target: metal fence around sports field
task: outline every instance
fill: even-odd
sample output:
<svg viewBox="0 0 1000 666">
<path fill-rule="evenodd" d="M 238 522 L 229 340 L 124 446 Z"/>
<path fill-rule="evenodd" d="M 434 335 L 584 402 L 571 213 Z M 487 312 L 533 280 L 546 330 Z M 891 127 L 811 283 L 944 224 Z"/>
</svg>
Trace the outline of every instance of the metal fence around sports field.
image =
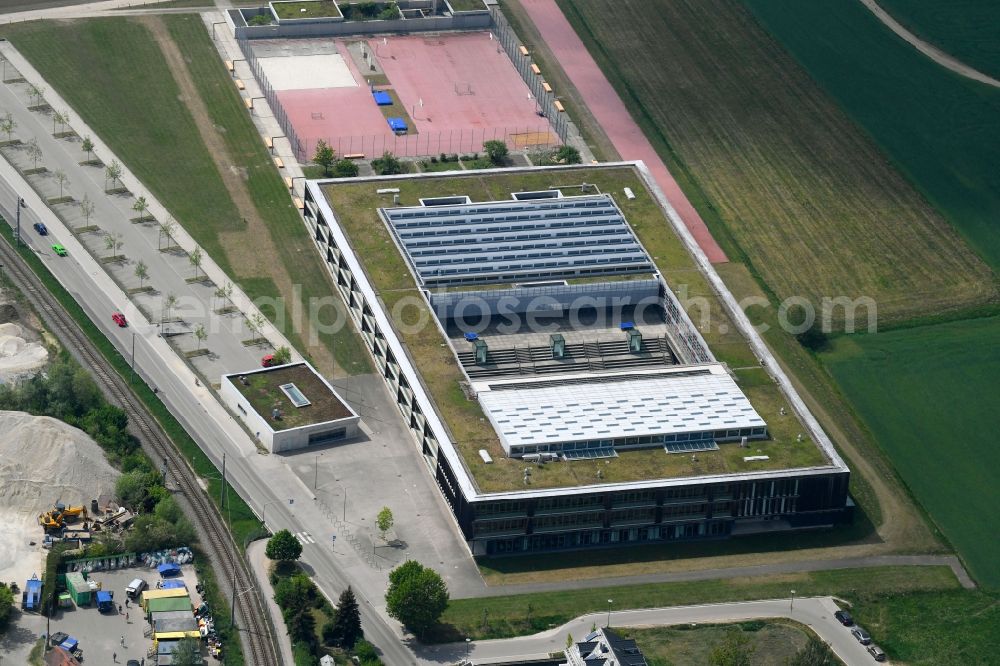
<svg viewBox="0 0 1000 666">
<path fill-rule="evenodd" d="M 305 163 L 307 159 L 307 154 L 304 144 L 300 141 L 290 118 L 280 102 L 278 96 L 270 84 L 253 50 L 250 40 L 244 38 L 238 39 L 238 45 L 252 71 L 255 78 L 276 119 L 290 144 L 296 159 L 301 163 Z"/>
<path fill-rule="evenodd" d="M 553 149 L 562 143 L 548 124 L 532 126 L 460 129 L 460 130 L 393 135 L 388 133 L 360 136 L 309 137 L 301 143 L 306 155 L 314 155 L 317 141 L 324 140 L 339 156 L 350 155 L 363 155 L 367 158 L 379 157 L 387 151 L 398 157 L 413 158 L 426 158 L 441 155 L 466 155 L 484 152 L 483 143 L 493 140 L 503 140 L 510 149 L 529 153 Z"/>
<path fill-rule="evenodd" d="M 554 92 L 549 92 L 544 89 L 542 76 L 534 73 L 531 68 L 533 63 L 530 55 L 524 55 L 520 49 L 522 45 L 499 8 L 494 6 L 491 10 L 492 20 L 492 30 L 498 42 L 504 49 L 513 64 L 530 90 L 536 101 L 540 114 L 548 118 L 551 125 L 563 142 L 567 142 L 569 131 L 568 127 L 569 121 L 565 112 L 561 112 L 555 108 L 556 97 Z"/>
</svg>

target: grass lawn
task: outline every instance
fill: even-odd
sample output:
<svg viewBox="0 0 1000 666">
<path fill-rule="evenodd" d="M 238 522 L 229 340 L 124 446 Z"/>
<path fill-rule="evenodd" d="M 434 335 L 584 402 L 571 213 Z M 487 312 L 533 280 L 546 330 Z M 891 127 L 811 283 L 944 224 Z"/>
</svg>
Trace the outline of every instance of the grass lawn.
<svg viewBox="0 0 1000 666">
<path fill-rule="evenodd" d="M 247 173 L 247 185 L 256 207 L 267 226 L 281 262 L 287 271 L 292 283 L 300 288 L 299 297 L 305 309 L 312 299 L 332 300 L 333 304 L 317 311 L 319 342 L 331 349 L 338 366 L 353 374 L 368 372 L 371 366 L 360 339 L 349 324 L 335 334 L 330 330 L 338 319 L 346 322 L 346 314 L 338 298 L 328 299 L 334 292 L 333 285 L 299 214 L 292 205 L 286 185 L 274 167 L 273 162 L 212 44 L 210 36 L 199 16 L 165 16 L 171 35 L 189 57 L 188 66 L 215 124 L 225 128 L 224 136 L 229 153 Z M 296 293 L 283 293 L 272 283 L 269 287 L 252 293 L 266 295 L 282 295 L 288 304 L 295 301 Z M 246 288 L 254 282 L 243 279 L 240 283 Z M 303 344 L 292 339 L 299 349 L 306 352 Z M 252 238 L 246 238 L 244 242 L 253 243 Z"/>
<path fill-rule="evenodd" d="M 630 168 L 523 174 L 481 174 L 430 179 L 394 181 L 402 205 L 416 205 L 418 197 L 463 193 L 475 200 L 508 199 L 510 192 L 585 182 L 596 184 L 602 192 L 619 192 L 628 185 L 639 195 L 633 201 L 621 197 L 618 204 L 672 286 L 700 295 L 714 315 L 702 329 L 710 345 L 721 343 L 723 360 L 756 365 L 754 354 L 722 311 L 721 306 L 642 183 Z M 809 439 L 796 444 L 797 433 L 805 431 L 794 418 L 777 414 L 785 402 L 775 384 L 756 382 L 748 375 L 746 392 L 771 429 L 773 440 L 753 444 L 771 459 L 762 463 L 744 463 L 745 451 L 736 444 L 722 444 L 719 451 L 700 453 L 694 462 L 687 456 L 668 456 L 659 449 L 623 452 L 619 457 L 602 461 L 603 483 L 649 478 L 664 478 L 752 470 L 824 465 L 825 456 Z M 478 403 L 467 399 L 459 386 L 463 376 L 435 326 L 407 327 L 402 337 L 453 436 L 470 472 L 483 492 L 505 491 L 521 485 L 522 465 L 504 456 L 495 432 L 482 421 L 483 414 Z M 405 324 L 432 317 L 425 301 L 419 296 L 413 278 L 375 210 L 389 203 L 378 195 L 372 183 L 347 183 L 328 186 L 325 190 L 356 251 L 363 257 L 369 276 L 390 313 L 398 309 Z M 541 488 L 591 484 L 596 482 L 595 465 L 570 463 L 538 466 L 532 477 L 532 487 Z M 488 465 L 482 462 L 476 451 L 486 448 L 495 462 Z M 567 194 L 580 192 L 567 187 Z"/>
<path fill-rule="evenodd" d="M 671 666 L 677 664 L 710 664 L 712 652 L 729 639 L 733 634 L 737 634 L 747 641 L 747 648 L 752 651 L 752 660 L 748 666 L 784 666 L 807 642 L 809 637 L 816 635 L 805 626 L 791 621 L 775 620 L 771 621 L 749 621 L 731 624 L 705 625 L 681 625 L 670 627 L 638 628 L 615 628 L 620 635 L 635 639 L 650 666 Z M 573 637 L 581 641 L 582 637 Z"/>
<path fill-rule="evenodd" d="M 655 3 L 642 0 L 559 0 L 559 4 L 660 154 L 674 172 L 730 258 L 746 263 L 776 297 L 805 296 L 815 303 L 824 297 L 874 298 L 882 322 L 896 322 L 932 312 L 960 310 L 995 297 L 992 272 L 948 222 L 887 161 L 879 149 L 781 47 L 757 26 L 751 14 L 732 0 L 671 0 Z M 826 29 L 825 3 L 788 3 L 792 7 L 808 6 L 817 31 Z M 836 43 L 852 40 L 845 34 Z"/>
<path fill-rule="evenodd" d="M 948 592 L 959 590 L 958 582 L 947 567 L 880 567 L 867 569 L 837 570 L 808 573 L 702 581 L 663 583 L 569 590 L 557 593 L 544 593 L 452 600 L 431 640 L 446 641 L 467 636 L 476 640 L 523 635 L 545 630 L 587 613 L 607 611 L 607 599 L 614 599 L 614 609 L 633 609 L 744 600 L 782 598 L 789 596 L 789 589 L 795 589 L 798 596 L 833 595 L 857 603 L 879 600 L 913 591 Z M 488 626 L 483 628 L 484 609 Z"/>
<path fill-rule="evenodd" d="M 1000 316 L 841 339 L 830 353 L 823 355 L 823 361 L 864 420 L 895 463 L 903 479 L 961 555 L 980 583 L 1000 589 L 1000 571 L 995 564 L 1000 558 L 1000 517 L 995 509 L 1000 505 L 1000 488 L 995 475 L 1000 466 L 1000 448 L 989 444 L 1000 408 L 997 380 L 1000 374 Z"/>
<path fill-rule="evenodd" d="M 342 15 L 336 4 L 333 0 L 305 0 L 296 2 L 286 1 L 275 1 L 272 6 L 279 19 L 285 20 L 294 19 L 341 17 Z"/>
<path fill-rule="evenodd" d="M 1000 3 L 985 0 L 950 0 L 946 3 L 929 0 L 879 0 L 880 6 L 910 31 L 954 57 L 984 73 L 1000 79 Z"/>
<path fill-rule="evenodd" d="M 945 70 L 896 37 L 858 2 L 800 2 L 796 0 L 744 0 L 762 25 L 800 62 L 805 69 L 880 146 L 886 155 L 928 198 L 995 269 L 1000 267 L 1000 169 L 995 168 L 1000 158 L 1000 90 L 976 83 Z M 942 3 L 940 9 L 959 12 L 965 3 Z M 997 17 L 996 3 L 978 3 L 984 10 Z"/>
<path fill-rule="evenodd" d="M 455 12 L 465 11 L 484 10 L 487 8 L 482 0 L 447 0 Z"/>
</svg>

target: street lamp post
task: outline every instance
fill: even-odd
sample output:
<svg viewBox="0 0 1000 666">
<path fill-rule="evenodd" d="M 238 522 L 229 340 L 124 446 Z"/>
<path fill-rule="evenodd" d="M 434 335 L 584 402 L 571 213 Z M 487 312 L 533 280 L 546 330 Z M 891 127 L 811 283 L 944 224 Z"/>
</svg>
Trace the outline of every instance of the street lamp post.
<svg viewBox="0 0 1000 666">
<path fill-rule="evenodd" d="M 795 590 L 791 590 L 790 593 L 791 593 L 790 606 L 790 614 L 794 613 L 793 612 L 794 606 L 794 600 L 796 592 Z"/>
<path fill-rule="evenodd" d="M 467 659 L 471 654 L 471 638 L 467 637 L 465 639 L 467 650 Z"/>
<path fill-rule="evenodd" d="M 314 476 L 314 490 L 318 488 L 318 461 L 321 454 L 317 454 L 315 457 Z"/>
<path fill-rule="evenodd" d="M 17 246 L 21 245 L 20 223 L 21 217 L 21 208 L 26 206 L 24 199 L 17 195 L 17 200 L 15 205 L 16 211 L 16 242 Z"/>
<path fill-rule="evenodd" d="M 607 622 L 606 627 L 610 628 L 610 623 L 611 613 L 613 601 L 612 599 L 608 599 L 608 611 Z"/>
</svg>

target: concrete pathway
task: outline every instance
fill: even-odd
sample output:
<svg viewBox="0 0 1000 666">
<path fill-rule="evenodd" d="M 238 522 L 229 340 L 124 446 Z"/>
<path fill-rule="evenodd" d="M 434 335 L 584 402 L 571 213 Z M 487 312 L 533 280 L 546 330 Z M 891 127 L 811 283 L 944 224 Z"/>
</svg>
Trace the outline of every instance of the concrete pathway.
<svg viewBox="0 0 1000 666">
<path fill-rule="evenodd" d="M 898 36 L 935 62 L 948 69 L 967 78 L 992 86 L 1000 88 L 1000 81 L 969 66 L 920 38 L 905 28 L 877 4 L 876 0 L 859 0 L 868 9 L 887 27 Z"/>
<path fill-rule="evenodd" d="M 724 623 L 758 619 L 787 618 L 808 626 L 848 665 L 875 663 L 864 647 L 854 639 L 849 630 L 834 619 L 833 615 L 839 608 L 831 597 L 818 598 L 786 599 L 662 608 L 631 611 L 605 612 L 584 615 L 560 627 L 530 636 L 511 639 L 473 642 L 470 647 L 472 663 L 491 663 L 495 661 L 518 659 L 526 660 L 542 658 L 553 652 L 561 652 L 565 647 L 568 633 L 578 641 L 589 633 L 593 625 L 619 627 L 669 626 L 683 624 Z M 441 664 L 465 658 L 467 646 L 463 643 L 422 648 L 417 651 L 427 659 L 437 659 Z"/>
<path fill-rule="evenodd" d="M 260 591 L 274 626 L 280 654 L 283 664 L 294 664 L 291 642 L 285 630 L 285 625 L 280 608 L 273 598 L 273 590 L 269 578 L 269 567 L 270 563 L 265 554 L 267 540 L 258 540 L 249 545 L 246 552 L 246 556 L 257 582 L 257 586 Z"/>
<path fill-rule="evenodd" d="M 627 108 L 558 7 L 555 0 L 522 0 L 522 5 L 575 87 L 577 88 L 623 160 L 643 160 L 669 201 L 712 263 L 726 262 L 727 258 L 712 236 L 703 220 L 691 204 L 665 165 L 629 113 Z"/>
</svg>

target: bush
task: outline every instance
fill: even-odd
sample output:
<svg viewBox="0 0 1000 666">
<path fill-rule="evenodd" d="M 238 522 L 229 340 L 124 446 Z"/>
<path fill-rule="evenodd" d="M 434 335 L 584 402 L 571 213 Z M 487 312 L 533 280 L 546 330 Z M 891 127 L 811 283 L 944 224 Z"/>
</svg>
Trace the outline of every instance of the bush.
<svg viewBox="0 0 1000 666">
<path fill-rule="evenodd" d="M 800 345 L 812 352 L 821 352 L 827 350 L 830 345 L 829 337 L 822 330 L 819 326 L 815 324 L 806 330 L 796 335 L 796 338 Z"/>
<path fill-rule="evenodd" d="M 399 13 L 395 2 L 391 2 L 376 16 L 380 20 L 391 20 L 399 18 Z"/>
<path fill-rule="evenodd" d="M 371 163 L 373 168 L 378 175 L 391 175 L 403 173 L 403 168 L 401 163 L 391 152 L 387 151 L 383 153 L 382 157 L 374 159 Z"/>
<path fill-rule="evenodd" d="M 353 652 L 354 656 L 358 658 L 359 662 L 363 665 L 381 664 L 382 663 L 377 651 L 371 643 L 363 639 L 358 641 L 355 646 Z"/>
<path fill-rule="evenodd" d="M 309 644 L 301 643 L 294 643 L 292 647 L 293 653 L 294 666 L 315 666 L 318 662 L 313 649 Z"/>
<path fill-rule="evenodd" d="M 489 160 L 496 165 L 502 165 L 510 152 L 505 142 L 500 140 L 490 140 L 483 144 L 484 151 Z"/>
<path fill-rule="evenodd" d="M 333 169 L 333 175 L 340 178 L 351 177 L 356 177 L 359 172 L 359 167 L 354 161 L 347 159 L 341 159 L 334 164 Z"/>
<path fill-rule="evenodd" d="M 0 582 L 0 631 L 5 629 L 13 612 L 14 596 L 10 588 L 4 583 Z"/>
<path fill-rule="evenodd" d="M 554 157 L 557 162 L 565 164 L 579 164 L 582 160 L 578 149 L 572 146 L 567 145 L 563 145 L 555 152 Z"/>
<path fill-rule="evenodd" d="M 251 26 L 258 26 L 271 25 L 272 20 L 270 16 L 266 14 L 260 14 L 251 18 L 247 23 Z"/>
</svg>

